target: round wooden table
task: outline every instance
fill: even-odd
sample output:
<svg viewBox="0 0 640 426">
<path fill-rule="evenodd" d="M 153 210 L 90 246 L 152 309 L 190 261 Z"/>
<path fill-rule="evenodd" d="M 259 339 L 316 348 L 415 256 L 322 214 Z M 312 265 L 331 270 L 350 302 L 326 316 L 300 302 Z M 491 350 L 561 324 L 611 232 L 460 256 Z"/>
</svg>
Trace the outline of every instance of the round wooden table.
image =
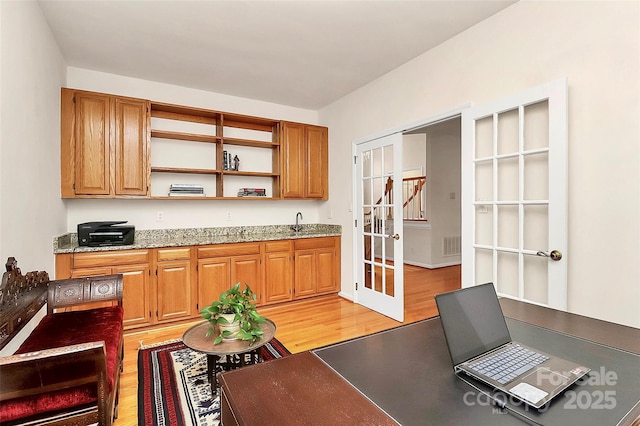
<svg viewBox="0 0 640 426">
<path fill-rule="evenodd" d="M 216 374 L 219 372 L 232 370 L 246 365 L 255 364 L 262 361 L 262 357 L 259 349 L 271 340 L 275 336 L 276 326 L 271 320 L 267 319 L 264 323 L 260 324 L 263 334 L 262 338 L 253 343 L 242 340 L 224 341 L 214 346 L 214 340 L 216 337 L 216 333 L 206 336 L 207 332 L 212 326 L 207 320 L 190 328 L 183 333 L 183 341 L 185 345 L 193 350 L 207 355 L 207 368 L 208 376 L 211 386 L 212 394 L 216 395 L 218 386 L 218 382 Z"/>
</svg>

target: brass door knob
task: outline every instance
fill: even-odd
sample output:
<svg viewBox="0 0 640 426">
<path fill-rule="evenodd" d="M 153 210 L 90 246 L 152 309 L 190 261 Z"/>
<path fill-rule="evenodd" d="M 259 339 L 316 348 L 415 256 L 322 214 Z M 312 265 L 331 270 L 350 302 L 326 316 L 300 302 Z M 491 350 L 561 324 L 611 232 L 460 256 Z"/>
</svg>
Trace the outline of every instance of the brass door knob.
<svg viewBox="0 0 640 426">
<path fill-rule="evenodd" d="M 535 254 L 538 256 L 547 257 L 554 261 L 558 261 L 562 259 L 562 253 L 558 250 L 553 250 L 549 253 L 544 251 L 539 251 Z"/>
</svg>

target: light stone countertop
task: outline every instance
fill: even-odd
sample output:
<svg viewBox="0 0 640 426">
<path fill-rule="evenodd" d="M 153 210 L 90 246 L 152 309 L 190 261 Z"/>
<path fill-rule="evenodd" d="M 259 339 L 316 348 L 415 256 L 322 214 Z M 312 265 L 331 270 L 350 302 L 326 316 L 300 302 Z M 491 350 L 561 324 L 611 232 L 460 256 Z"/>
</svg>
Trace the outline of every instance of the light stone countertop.
<svg viewBox="0 0 640 426">
<path fill-rule="evenodd" d="M 156 230 L 135 230 L 134 244 L 99 247 L 78 246 L 77 233 L 68 233 L 54 238 L 53 243 L 54 254 L 124 250 L 168 247 L 189 246 L 245 242 L 324 237 L 329 236 L 341 236 L 341 226 L 325 224 L 305 224 L 300 231 L 295 232 L 291 229 L 292 225 L 247 226 L 229 227 L 170 229 Z"/>
</svg>

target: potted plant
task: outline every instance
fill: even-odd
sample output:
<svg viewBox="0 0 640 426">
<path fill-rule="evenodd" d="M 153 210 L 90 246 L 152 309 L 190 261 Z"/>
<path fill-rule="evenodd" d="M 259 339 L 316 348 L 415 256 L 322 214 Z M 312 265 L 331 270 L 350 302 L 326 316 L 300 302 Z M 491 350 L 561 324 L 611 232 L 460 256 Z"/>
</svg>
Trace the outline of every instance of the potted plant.
<svg viewBox="0 0 640 426">
<path fill-rule="evenodd" d="M 254 301 L 258 298 L 247 284 L 244 289 L 240 290 L 240 283 L 236 283 L 232 288 L 221 293 L 219 299 L 214 301 L 208 306 L 202 309 L 200 313 L 201 317 L 209 321 L 212 327 L 208 330 L 207 335 L 208 336 L 215 332 L 216 326 L 220 331 L 214 340 L 214 344 L 218 344 L 223 341 L 240 339 L 253 343 L 262 337 L 263 332 L 260 326 L 266 319 L 257 313 Z"/>
</svg>

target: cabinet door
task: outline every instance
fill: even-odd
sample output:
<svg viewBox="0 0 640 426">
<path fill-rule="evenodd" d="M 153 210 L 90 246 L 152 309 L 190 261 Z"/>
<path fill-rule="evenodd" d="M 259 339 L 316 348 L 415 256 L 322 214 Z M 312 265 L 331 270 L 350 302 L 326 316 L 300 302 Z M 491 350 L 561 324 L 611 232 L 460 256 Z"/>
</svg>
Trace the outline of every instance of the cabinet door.
<svg viewBox="0 0 640 426">
<path fill-rule="evenodd" d="M 312 126 L 305 126 L 305 187 L 304 198 L 311 198 L 328 199 L 328 133 L 326 127 Z"/>
<path fill-rule="evenodd" d="M 249 286 L 256 295 L 257 297 L 256 303 L 261 304 L 262 284 L 262 279 L 260 255 L 247 255 L 243 256 L 237 256 L 231 257 L 231 285 L 240 282 L 241 284 L 241 290 L 245 284 Z"/>
<path fill-rule="evenodd" d="M 151 304 L 150 271 L 148 265 L 133 265 L 129 266 L 118 266 L 112 268 L 112 274 L 123 273 L 123 296 L 124 318 L 123 324 L 125 328 L 131 328 L 149 325 L 156 322 L 151 312 L 154 308 Z"/>
<path fill-rule="evenodd" d="M 194 306 L 192 294 L 190 260 L 175 260 L 177 261 L 158 262 L 157 267 L 157 319 L 160 323 L 184 318 L 188 318 L 192 316 Z"/>
<path fill-rule="evenodd" d="M 115 195 L 146 195 L 148 191 L 147 122 L 148 101 L 126 98 L 115 98 Z"/>
<path fill-rule="evenodd" d="M 263 302 L 266 304 L 292 300 L 292 269 L 291 256 L 289 252 L 280 252 L 278 253 L 267 253 L 265 256 L 265 287 Z"/>
<path fill-rule="evenodd" d="M 288 198 L 300 198 L 304 196 L 304 125 L 296 123 L 283 123 L 281 146 L 282 154 L 282 177 L 281 175 L 282 185 L 283 197 Z"/>
<path fill-rule="evenodd" d="M 315 250 L 297 250 L 295 253 L 295 263 L 294 298 L 298 298 L 315 295 L 316 291 L 316 269 Z"/>
<path fill-rule="evenodd" d="M 75 145 L 75 194 L 84 195 L 108 195 L 110 191 L 110 139 L 111 131 L 110 127 L 111 119 L 110 96 L 93 93 L 77 92 L 74 97 L 75 101 L 75 131 L 74 135 Z"/>
<path fill-rule="evenodd" d="M 316 291 L 317 294 L 335 292 L 336 290 L 335 269 L 335 253 L 333 249 L 322 248 L 324 249 L 316 249 L 316 257 L 317 269 L 316 278 L 317 276 Z"/>
<path fill-rule="evenodd" d="M 198 260 L 197 270 L 198 276 L 198 309 L 201 310 L 206 306 L 210 305 L 214 300 L 218 300 L 222 292 L 227 290 L 231 287 L 230 282 L 231 270 L 229 257 L 219 258 L 202 259 Z"/>
</svg>

